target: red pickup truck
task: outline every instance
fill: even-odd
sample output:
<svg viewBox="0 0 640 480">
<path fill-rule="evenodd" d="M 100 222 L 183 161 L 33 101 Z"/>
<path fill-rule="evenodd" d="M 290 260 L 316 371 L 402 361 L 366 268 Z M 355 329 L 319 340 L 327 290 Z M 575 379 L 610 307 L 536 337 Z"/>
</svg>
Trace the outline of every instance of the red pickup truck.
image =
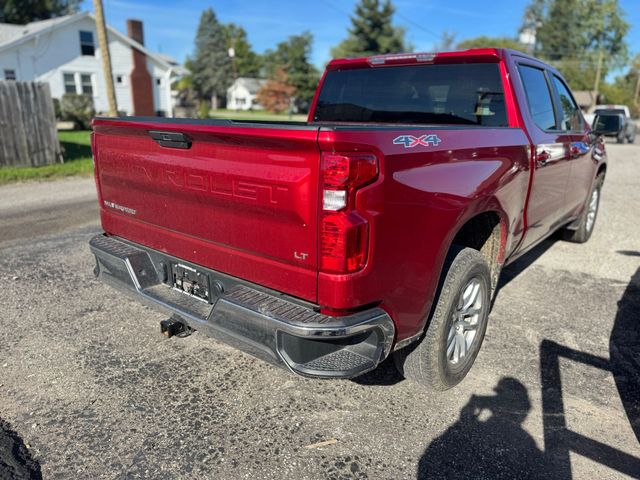
<svg viewBox="0 0 640 480">
<path fill-rule="evenodd" d="M 172 320 L 163 326 L 171 332 L 191 327 L 300 374 L 316 377 L 353 377 L 373 369 L 392 353 L 402 375 L 440 391 L 454 386 L 467 374 L 480 348 L 501 269 L 560 228 L 568 240 L 586 242 L 593 229 L 607 165 L 603 137 L 590 130 L 560 72 L 528 55 L 507 49 L 475 49 L 450 53 L 389 55 L 331 61 L 319 85 L 307 123 L 145 118 L 94 119 L 92 143 L 103 233 L 89 241 L 97 262 L 95 272 L 101 279 L 168 313 Z"/>
</svg>

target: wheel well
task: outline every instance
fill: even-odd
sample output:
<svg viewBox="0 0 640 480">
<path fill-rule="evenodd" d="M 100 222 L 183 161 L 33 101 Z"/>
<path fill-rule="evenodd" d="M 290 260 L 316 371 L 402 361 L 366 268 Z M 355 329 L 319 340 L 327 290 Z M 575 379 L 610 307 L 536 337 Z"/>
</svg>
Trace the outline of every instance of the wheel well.
<svg viewBox="0 0 640 480">
<path fill-rule="evenodd" d="M 503 257 L 503 253 L 504 234 L 499 215 L 495 212 L 486 212 L 478 215 L 467 221 L 459 230 L 454 238 L 453 244 L 466 247 L 472 248 L 481 252 L 490 268 L 493 288 L 497 285 L 498 278 L 502 264 L 504 263 Z"/>
<path fill-rule="evenodd" d="M 604 163 L 600 165 L 597 172 L 597 176 L 603 175 L 604 177 L 606 174 L 606 169 L 607 171 L 606 163 L 605 165 Z"/>
</svg>

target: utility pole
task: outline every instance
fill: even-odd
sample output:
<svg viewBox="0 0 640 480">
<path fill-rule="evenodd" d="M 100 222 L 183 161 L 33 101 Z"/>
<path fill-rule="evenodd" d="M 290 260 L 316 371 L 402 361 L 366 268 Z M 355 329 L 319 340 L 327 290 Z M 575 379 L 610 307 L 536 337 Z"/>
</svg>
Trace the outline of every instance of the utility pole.
<svg viewBox="0 0 640 480">
<path fill-rule="evenodd" d="M 109 109 L 108 116 L 115 117 L 117 116 L 117 107 L 110 56 L 109 50 L 103 9 L 102 0 L 94 0 L 94 6 L 99 47 L 102 59 L 102 63 L 107 93 L 108 105 Z"/>
<path fill-rule="evenodd" d="M 597 105 L 597 101 L 602 71 L 603 62 L 604 56 L 602 47 L 600 48 L 597 66 L 596 75 L 594 86 L 594 90 L 595 96 L 594 101 Z"/>
<path fill-rule="evenodd" d="M 639 100 L 640 92 L 640 71 L 638 71 L 638 75 L 636 83 L 635 91 L 634 96 L 634 104 L 636 107 L 640 106 Z"/>
</svg>

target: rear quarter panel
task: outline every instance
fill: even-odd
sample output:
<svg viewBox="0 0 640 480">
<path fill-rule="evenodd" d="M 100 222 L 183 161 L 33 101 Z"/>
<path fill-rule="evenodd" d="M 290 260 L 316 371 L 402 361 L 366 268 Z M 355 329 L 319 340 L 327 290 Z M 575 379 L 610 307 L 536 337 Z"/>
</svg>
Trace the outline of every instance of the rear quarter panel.
<svg viewBox="0 0 640 480">
<path fill-rule="evenodd" d="M 523 216 L 529 183 L 529 141 L 520 128 L 403 128 L 395 126 L 361 129 L 344 127 L 321 131 L 319 137 L 320 149 L 343 152 L 366 151 L 374 153 L 379 158 L 381 175 L 377 182 L 359 191 L 357 195 L 357 208 L 370 222 L 369 258 L 366 267 L 356 274 L 343 276 L 320 273 L 318 281 L 318 303 L 336 308 L 347 308 L 375 303 L 383 299 L 382 305 L 396 321 L 398 341 L 408 337 L 422 328 L 432 304 L 445 256 L 457 231 L 468 220 L 481 212 L 492 211 L 499 213 L 505 232 L 503 257 L 518 244 L 525 228 Z M 410 148 L 394 144 L 392 140 L 401 135 L 421 136 L 437 134 L 441 142 L 436 146 L 421 146 Z"/>
</svg>

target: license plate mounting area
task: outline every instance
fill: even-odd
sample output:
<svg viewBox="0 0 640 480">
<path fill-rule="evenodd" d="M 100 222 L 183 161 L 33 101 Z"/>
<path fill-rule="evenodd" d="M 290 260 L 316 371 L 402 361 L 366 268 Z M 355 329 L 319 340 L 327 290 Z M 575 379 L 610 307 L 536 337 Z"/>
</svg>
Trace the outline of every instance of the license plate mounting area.
<svg viewBox="0 0 640 480">
<path fill-rule="evenodd" d="M 174 288 L 200 300 L 210 303 L 211 299 L 210 277 L 205 273 L 193 267 L 179 263 L 176 263 L 171 265 L 173 280 L 173 286 Z"/>
</svg>

